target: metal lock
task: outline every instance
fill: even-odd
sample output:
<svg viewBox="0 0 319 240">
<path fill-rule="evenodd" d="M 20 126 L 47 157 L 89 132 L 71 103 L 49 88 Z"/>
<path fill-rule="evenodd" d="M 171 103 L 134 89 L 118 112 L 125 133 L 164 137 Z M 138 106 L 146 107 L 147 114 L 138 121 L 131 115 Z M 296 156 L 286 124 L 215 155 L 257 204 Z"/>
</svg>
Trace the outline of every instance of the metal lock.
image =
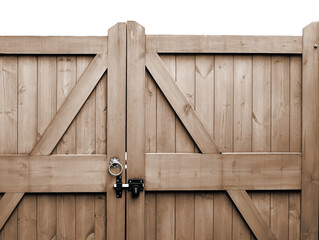
<svg viewBox="0 0 319 240">
<path fill-rule="evenodd" d="M 116 184 L 114 184 L 114 188 L 116 192 L 116 196 L 117 198 L 121 198 L 122 196 L 122 191 L 126 189 L 131 192 L 132 192 L 132 198 L 138 198 L 140 194 L 141 190 L 142 192 L 144 188 L 144 183 L 143 179 L 130 179 L 128 180 L 128 184 L 123 184 L 122 181 L 122 176 L 120 175 L 118 176 L 117 177 Z"/>
</svg>

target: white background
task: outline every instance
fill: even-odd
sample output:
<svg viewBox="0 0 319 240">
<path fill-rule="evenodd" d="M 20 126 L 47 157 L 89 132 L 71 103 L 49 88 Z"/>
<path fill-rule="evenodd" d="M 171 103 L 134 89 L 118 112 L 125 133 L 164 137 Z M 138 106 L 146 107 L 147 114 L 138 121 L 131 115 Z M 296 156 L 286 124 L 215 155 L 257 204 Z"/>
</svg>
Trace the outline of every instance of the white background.
<svg viewBox="0 0 319 240">
<path fill-rule="evenodd" d="M 164 0 L 150 1 L 116 0 L 91 0 L 87 1 L 79 0 L 0 0 L 0 35 L 107 35 L 107 29 L 116 23 L 122 21 L 135 20 L 145 27 L 147 34 L 195 34 L 218 35 L 302 35 L 302 28 L 311 22 L 319 20 L 319 0 L 236 0 L 220 0 L 216 1 L 192 0 Z"/>
</svg>

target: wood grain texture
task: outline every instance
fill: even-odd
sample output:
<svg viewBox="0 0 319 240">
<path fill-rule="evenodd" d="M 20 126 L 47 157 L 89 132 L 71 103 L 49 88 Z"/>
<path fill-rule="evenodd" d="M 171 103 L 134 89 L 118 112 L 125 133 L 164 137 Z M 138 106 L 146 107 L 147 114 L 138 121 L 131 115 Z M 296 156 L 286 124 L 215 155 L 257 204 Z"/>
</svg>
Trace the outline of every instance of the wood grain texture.
<svg viewBox="0 0 319 240">
<path fill-rule="evenodd" d="M 301 154 L 268 154 L 263 154 L 169 154 L 146 154 L 146 179 L 148 183 L 145 187 L 148 190 L 216 190 L 239 189 L 261 190 L 274 189 L 300 189 L 301 185 Z"/>
<path fill-rule="evenodd" d="M 268 240 L 273 239 L 277 239 L 273 233 L 272 233 L 267 225 L 267 224 L 260 215 L 260 214 L 249 196 L 245 191 L 239 190 L 241 191 L 235 190 L 227 190 L 228 194 L 231 196 L 232 200 L 236 202 L 236 206 L 242 215 L 253 232 L 257 238 L 258 239 L 263 239 Z"/>
<path fill-rule="evenodd" d="M 176 239 L 193 239 L 195 231 L 194 220 L 195 207 L 194 200 L 194 193 L 180 193 L 176 193 L 175 214 L 176 221 L 175 232 Z M 195 87 L 195 60 L 194 56 L 190 55 L 180 55 L 176 57 L 176 75 L 175 77 L 177 85 L 184 94 L 189 105 L 193 110 L 195 107 Z M 195 144 L 187 132 L 187 128 L 185 129 L 183 125 L 178 120 L 176 123 L 176 153 L 194 153 L 195 149 Z M 180 120 L 183 122 L 183 119 Z"/>
<path fill-rule="evenodd" d="M 194 140 L 197 144 L 200 149 L 205 150 L 209 152 L 219 152 L 218 148 L 215 143 L 213 139 L 209 133 L 191 104 L 175 82 L 174 83 L 174 79 L 168 71 L 164 64 L 160 58 L 156 53 L 146 53 L 146 65 L 148 69 L 175 111 Z"/>
<path fill-rule="evenodd" d="M 57 59 L 57 112 L 65 102 L 67 98 L 76 84 L 77 77 L 76 74 L 76 56 L 59 56 Z M 56 146 L 57 153 L 64 154 L 64 153 L 69 154 L 74 154 L 76 150 L 76 134 L 75 130 L 76 121 L 72 120 L 72 122 L 65 132 L 62 133 L 62 137 Z M 41 142 L 43 139 L 43 135 L 40 140 Z M 35 145 L 34 149 L 38 147 Z"/>
<path fill-rule="evenodd" d="M 252 56 L 246 55 L 242 56 L 234 56 L 234 122 L 233 151 L 238 152 L 251 152 L 252 146 L 252 116 L 252 104 L 253 106 L 252 97 Z M 240 213 L 234 205 L 233 208 L 233 239 L 250 239 L 250 231 L 248 226 L 243 218 Z"/>
<path fill-rule="evenodd" d="M 37 56 L 20 56 L 18 59 L 18 153 L 22 153 L 25 154 L 30 153 L 37 140 L 37 89 Z M 36 236 L 36 195 L 27 195 L 22 199 L 20 204 L 18 207 L 18 239 L 34 239 Z"/>
<path fill-rule="evenodd" d="M 81 36 L 77 37 L 73 36 L 62 36 L 64 37 L 56 36 L 0 36 L 0 53 L 3 54 L 96 54 L 103 53 L 107 52 L 107 37 L 87 36 Z"/>
<path fill-rule="evenodd" d="M 127 23 L 127 124 L 127 178 L 139 178 L 144 179 L 145 177 L 145 124 L 145 45 L 145 28 L 133 21 Z M 127 225 L 126 229 L 127 239 L 139 239 L 144 240 L 144 233 L 145 223 L 144 219 L 145 203 L 145 191 L 142 191 L 137 199 L 133 199 L 131 194 L 127 194 L 127 214 L 126 218 Z M 138 226 L 135 222 L 139 222 Z"/>
<path fill-rule="evenodd" d="M 270 56 L 257 55 L 253 57 L 253 96 L 252 125 L 252 151 L 257 152 L 269 152 L 271 148 L 271 127 L 271 64 L 271 60 Z"/>
<path fill-rule="evenodd" d="M 107 61 L 107 54 L 102 54 L 96 56 L 92 61 L 89 66 L 81 77 L 78 83 L 72 90 L 57 113 L 39 141 L 32 151 L 31 155 L 46 155 L 50 154 L 63 134 L 67 129 L 78 112 L 95 87 L 98 82 L 104 73 L 106 69 Z"/>
<path fill-rule="evenodd" d="M 92 154 L 96 152 L 95 140 L 96 138 L 96 125 L 95 116 L 96 118 L 95 109 L 95 96 L 96 94 L 94 90 L 88 98 L 82 107 L 78 114 L 76 118 L 76 154 Z M 96 197 L 92 194 L 78 194 L 75 196 L 76 206 L 75 212 L 76 216 L 76 239 L 83 239 L 94 238 L 95 234 L 94 226 L 95 220 L 94 216 L 95 212 L 94 201 Z M 76 60 L 77 70 L 77 80 L 79 80 L 92 60 L 92 57 L 78 56 Z M 104 178 L 101 180 L 105 180 L 105 176 Z"/>
<path fill-rule="evenodd" d="M 180 35 L 148 35 L 146 43 L 146 48 L 148 52 L 171 53 L 265 53 L 286 53 L 297 54 L 302 52 L 302 37 L 298 36 L 202 36 Z"/>
<path fill-rule="evenodd" d="M 176 123 L 175 114 L 168 102 L 159 88 L 157 88 L 156 96 L 157 96 L 155 117 L 156 129 L 156 139 L 155 146 L 156 151 L 160 153 L 165 152 L 175 153 L 176 149 Z M 176 221 L 176 213 L 175 209 L 176 203 L 176 194 L 172 192 L 159 193 L 158 191 L 156 201 L 156 239 L 174 239 L 175 235 Z M 173 55 L 162 55 L 161 58 L 171 75 L 175 77 L 176 65 L 176 57 Z"/>
<path fill-rule="evenodd" d="M 196 112 L 200 115 L 209 132 L 213 135 L 214 133 L 214 95 L 215 60 L 214 56 L 210 55 L 196 55 L 195 60 L 195 91 L 195 108 Z M 214 203 L 213 199 L 214 193 L 212 192 L 195 192 L 195 239 L 213 239 L 213 223 Z"/>
<path fill-rule="evenodd" d="M 233 55 L 216 55 L 215 58 L 215 117 L 214 121 L 215 133 L 214 137 L 216 142 L 219 147 L 221 152 L 231 152 L 233 148 L 233 107 L 234 109 L 233 102 Z M 207 153 L 212 153 L 210 152 L 204 152 Z"/>
<path fill-rule="evenodd" d="M 104 192 L 105 190 L 106 173 L 107 167 L 105 162 L 106 160 L 106 155 L 73 155 L 70 154 L 66 155 L 36 156 L 29 157 L 27 156 L 1 156 L 0 159 L 1 176 L 0 177 L 1 181 L 0 186 L 1 192 L 73 192 Z"/>
<path fill-rule="evenodd" d="M 17 133 L 18 131 L 18 106 L 17 101 L 18 97 L 17 88 L 18 90 L 17 67 L 17 57 L 7 57 L 2 56 L 0 59 L 0 96 L 0 130 L 0 154 L 12 154 L 17 153 L 18 147 Z M 13 211 L 23 196 L 23 193 L 6 193 L 5 196 L 0 199 L 0 207 L 1 211 L 0 224 L 0 240 L 9 239 L 17 239 L 17 210 Z M 3 227 L 6 222 L 6 225 L 3 229 Z M 11 206 L 8 202 L 12 203 Z M 11 218 L 9 220 L 10 214 Z"/>
<path fill-rule="evenodd" d="M 16 207 L 22 198 L 24 194 L 25 193 L 5 193 L 3 197 L 0 200 L 0 231 L 4 225 Z"/>
<path fill-rule="evenodd" d="M 18 224 L 17 226 L 18 217 L 17 219 L 18 212 L 16 207 L 15 209 L 12 213 L 10 217 L 7 221 L 3 229 L 1 230 L 0 235 L 0 239 L 2 240 L 6 239 L 11 240 L 17 240 L 18 238 Z"/>
<path fill-rule="evenodd" d="M 110 158 L 115 156 L 119 158 L 123 166 L 125 165 L 126 119 L 126 39 L 126 23 L 119 23 L 108 30 L 108 64 L 107 99 L 108 106 L 107 121 L 107 153 Z M 107 173 L 107 198 L 106 202 L 107 206 L 107 239 L 121 240 L 125 240 L 125 191 L 121 199 L 117 199 L 113 186 L 116 180 L 116 178 Z M 125 173 L 121 176 L 123 177 L 123 182 L 125 182 Z"/>
<path fill-rule="evenodd" d="M 12 57 L 2 56 L 0 59 L 0 96 L 0 130 L 0 153 L 17 153 L 17 126 L 18 116 L 17 91 L 18 87 L 17 72 L 17 57 Z"/>
<path fill-rule="evenodd" d="M 75 222 L 76 215 L 75 214 L 75 194 L 61 194 L 57 195 L 57 239 L 75 239 L 75 233 L 76 229 Z M 57 57 L 57 111 L 62 107 L 70 93 L 76 84 L 76 57 L 67 55 Z M 75 132 L 75 123 L 72 123 L 64 134 L 60 142 L 56 145 L 56 154 L 75 154 L 75 143 L 76 139 Z"/>
<path fill-rule="evenodd" d="M 252 97 L 253 101 L 252 122 L 252 152 L 270 152 L 271 146 L 271 56 L 263 55 L 254 55 L 253 58 L 253 88 Z M 255 205 L 268 226 L 270 226 L 270 192 L 266 191 L 253 191 L 252 194 L 252 200 Z M 256 239 L 255 236 L 251 236 L 251 239 Z"/>
<path fill-rule="evenodd" d="M 37 204 L 36 199 L 36 195 L 32 194 L 25 194 L 18 206 L 18 239 L 36 239 L 36 223 L 37 219 L 36 204 Z"/>
<path fill-rule="evenodd" d="M 271 151 L 275 151 L 290 152 L 290 132 L 289 125 L 290 111 L 289 107 L 290 95 L 289 62 L 290 61 L 288 56 L 272 56 L 272 120 L 271 129 L 272 133 L 271 138 Z M 288 228 L 289 224 L 288 217 L 288 192 L 271 192 L 271 219 L 270 228 L 278 239 L 288 239 Z"/>
<path fill-rule="evenodd" d="M 57 93 L 56 89 L 57 85 L 57 61 L 56 56 L 39 56 L 38 59 L 38 141 L 56 113 L 57 109 Z M 37 196 L 37 237 L 40 239 L 52 239 L 56 238 L 57 218 L 57 197 L 51 194 L 41 194 Z"/>
<path fill-rule="evenodd" d="M 315 22 L 307 26 L 303 29 L 303 50 L 302 93 L 303 97 L 302 108 L 302 151 L 303 155 L 302 172 L 302 197 L 301 201 L 302 205 L 301 220 L 301 239 L 318 239 L 319 193 L 319 163 L 318 159 L 319 153 L 319 84 L 318 80 L 319 76 L 318 66 L 319 62 L 319 58 L 318 49 L 313 48 L 313 44 L 318 42 L 319 23 Z"/>
<path fill-rule="evenodd" d="M 96 194 L 95 196 L 94 209 L 95 207 L 94 214 L 95 219 L 94 222 L 94 239 L 99 240 L 105 240 L 106 236 L 106 198 L 105 193 L 100 193 L 102 194 Z"/>
</svg>

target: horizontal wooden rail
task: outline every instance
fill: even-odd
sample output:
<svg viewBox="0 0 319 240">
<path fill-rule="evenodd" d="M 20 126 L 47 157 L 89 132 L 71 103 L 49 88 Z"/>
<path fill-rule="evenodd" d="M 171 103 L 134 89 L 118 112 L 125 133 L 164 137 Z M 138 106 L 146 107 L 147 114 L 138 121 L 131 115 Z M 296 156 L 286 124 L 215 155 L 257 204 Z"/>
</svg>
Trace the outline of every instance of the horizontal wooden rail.
<svg viewBox="0 0 319 240">
<path fill-rule="evenodd" d="M 39 156 L 27 156 L 14 155 L 10 156 L 0 156 L 0 192 L 106 192 L 106 180 L 107 168 L 106 155 L 61 155 Z"/>
<path fill-rule="evenodd" d="M 302 54 L 302 36 L 206 36 L 184 35 L 148 35 L 146 38 L 146 51 L 150 52 L 167 53 L 245 53 L 278 54 Z"/>
<path fill-rule="evenodd" d="M 105 36 L 43 36 L 0 36 L 0 54 L 96 54 L 103 53 L 107 52 L 107 37 Z"/>
<path fill-rule="evenodd" d="M 161 154 L 146 154 L 145 183 L 146 190 L 152 191 L 177 190 L 225 190 L 234 189 L 257 190 L 299 190 L 301 186 L 301 155 L 297 153 L 268 153 L 248 154 L 244 153 L 228 154 L 175 154 L 165 153 Z M 106 192 L 107 160 L 107 155 L 55 155 L 45 156 L 1 155 L 0 160 L 0 192 Z"/>
<path fill-rule="evenodd" d="M 232 190 L 238 189 L 253 190 L 276 190 L 301 189 L 301 156 L 299 153 L 293 154 L 278 154 L 274 153 L 256 154 L 247 154 L 243 153 L 231 154 L 165 154 L 146 154 L 145 163 L 146 185 L 145 183 L 146 190 L 154 190 L 158 191 L 171 190 Z"/>
</svg>

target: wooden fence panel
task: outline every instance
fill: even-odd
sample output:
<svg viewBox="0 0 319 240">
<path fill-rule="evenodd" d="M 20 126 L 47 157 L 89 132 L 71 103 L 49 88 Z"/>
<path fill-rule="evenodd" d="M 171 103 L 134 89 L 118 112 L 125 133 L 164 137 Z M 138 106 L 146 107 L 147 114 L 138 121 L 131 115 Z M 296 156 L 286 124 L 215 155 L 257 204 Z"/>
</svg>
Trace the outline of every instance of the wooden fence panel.
<svg viewBox="0 0 319 240">
<path fill-rule="evenodd" d="M 301 128 L 301 55 L 237 55 L 192 54 L 182 55 L 170 54 L 161 56 L 168 69 L 192 104 L 194 104 L 197 112 L 214 135 L 217 143 L 223 151 L 236 152 L 267 152 L 271 151 L 290 152 L 300 152 L 301 146 L 300 138 Z M 157 239 L 168 239 L 168 234 L 180 236 L 182 226 L 188 233 L 182 236 L 186 239 L 204 239 L 203 236 L 209 236 L 213 235 L 214 239 L 255 239 L 253 234 L 225 192 L 197 193 L 188 192 L 182 193 L 146 192 L 146 202 L 153 202 L 145 209 L 147 218 L 152 218 L 148 213 L 156 213 L 156 221 L 147 223 L 152 232 L 147 230 L 147 236 L 157 235 Z M 153 135 L 157 135 L 157 140 L 152 143 L 154 147 L 148 152 L 177 152 L 194 151 L 194 145 L 190 146 L 191 139 L 186 130 L 181 128 L 178 117 L 176 117 L 176 129 L 170 125 L 173 112 L 160 90 L 156 90 L 157 97 L 153 97 L 154 89 L 154 80 L 147 74 L 148 87 L 146 101 L 149 116 L 146 125 L 146 138 L 148 147 Z M 279 239 L 300 239 L 300 191 L 250 191 L 249 194 L 263 217 Z M 200 226 L 199 213 L 203 213 L 202 217 L 207 220 L 204 226 Z M 156 114 L 150 106 L 157 106 Z M 203 212 L 203 203 L 207 207 L 207 212 Z M 164 132 L 172 131 L 169 136 Z M 196 223 L 191 227 L 188 222 Z M 163 149 L 164 144 L 169 147 Z"/>
<path fill-rule="evenodd" d="M 0 56 L 1 67 L 0 80 L 1 88 L 0 111 L 6 114 L 0 114 L 0 154 L 30 153 L 36 142 L 40 139 L 46 128 L 92 59 L 90 55 L 83 56 L 63 55 L 38 56 L 34 55 L 30 56 Z M 13 239 L 85 239 L 95 237 L 95 239 L 105 239 L 106 225 L 106 207 L 105 194 L 101 193 L 75 194 L 26 194 L 15 211 L 11 215 L 0 233 L 0 240 Z M 62 138 L 52 154 L 67 154 L 71 153 L 78 154 L 84 153 L 89 154 L 106 154 L 106 86 L 107 76 L 105 73 L 102 78 L 67 131 Z"/>
</svg>

